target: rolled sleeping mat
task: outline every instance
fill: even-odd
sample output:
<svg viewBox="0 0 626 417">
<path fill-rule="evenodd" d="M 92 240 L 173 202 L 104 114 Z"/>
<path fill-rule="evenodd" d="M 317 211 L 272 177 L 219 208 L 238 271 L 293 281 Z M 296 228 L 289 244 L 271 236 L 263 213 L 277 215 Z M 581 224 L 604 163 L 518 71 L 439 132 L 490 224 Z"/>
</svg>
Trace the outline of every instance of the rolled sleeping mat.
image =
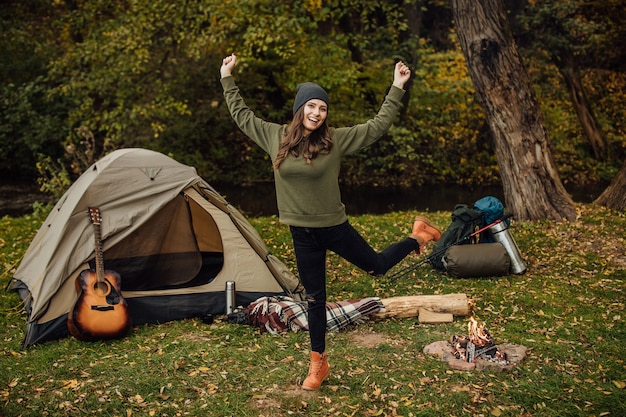
<svg viewBox="0 0 626 417">
<path fill-rule="evenodd" d="M 442 259 L 444 265 L 448 274 L 457 278 L 482 277 L 491 277 L 509 275 L 511 264 L 509 253 L 501 243 L 496 242 L 490 243 L 459 245 L 454 245 L 447 249 Z"/>
</svg>

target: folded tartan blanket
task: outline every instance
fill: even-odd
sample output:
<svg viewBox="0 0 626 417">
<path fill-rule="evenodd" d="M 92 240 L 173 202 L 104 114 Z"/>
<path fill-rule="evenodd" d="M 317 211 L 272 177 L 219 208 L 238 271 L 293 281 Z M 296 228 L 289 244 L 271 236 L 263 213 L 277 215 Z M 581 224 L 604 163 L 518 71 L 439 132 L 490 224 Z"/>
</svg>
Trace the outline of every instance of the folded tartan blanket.
<svg viewBox="0 0 626 417">
<path fill-rule="evenodd" d="M 289 331 L 308 330 L 307 305 L 306 301 L 298 302 L 289 297 L 283 296 L 263 297 L 258 299 L 245 308 L 249 324 L 260 328 L 262 332 L 267 331 L 273 334 Z M 335 331 L 352 324 L 358 324 L 366 320 L 368 315 L 379 311 L 384 307 L 379 297 L 370 297 L 361 299 L 326 303 L 327 331 Z"/>
</svg>

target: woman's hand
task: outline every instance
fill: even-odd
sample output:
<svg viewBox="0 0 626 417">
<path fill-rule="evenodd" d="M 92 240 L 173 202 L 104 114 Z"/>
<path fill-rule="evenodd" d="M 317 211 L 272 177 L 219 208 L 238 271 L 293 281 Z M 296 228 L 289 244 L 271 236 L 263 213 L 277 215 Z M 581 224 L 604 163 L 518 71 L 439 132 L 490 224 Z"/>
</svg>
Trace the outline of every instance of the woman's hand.
<svg viewBox="0 0 626 417">
<path fill-rule="evenodd" d="M 220 69 L 221 78 L 224 78 L 232 75 L 232 70 L 234 69 L 238 62 L 237 60 L 237 56 L 233 53 L 223 59 L 222 65 Z"/>
<path fill-rule="evenodd" d="M 407 83 L 410 78 L 411 74 L 410 68 L 401 61 L 395 64 L 394 75 L 393 85 L 399 88 L 404 89 L 404 85 Z"/>
</svg>

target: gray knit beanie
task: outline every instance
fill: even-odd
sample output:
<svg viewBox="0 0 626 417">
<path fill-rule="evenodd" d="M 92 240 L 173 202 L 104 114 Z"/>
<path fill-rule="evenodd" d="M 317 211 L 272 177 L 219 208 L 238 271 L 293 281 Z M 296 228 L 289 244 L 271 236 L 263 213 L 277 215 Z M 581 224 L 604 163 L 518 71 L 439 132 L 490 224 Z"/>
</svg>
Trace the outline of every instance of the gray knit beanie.
<svg viewBox="0 0 626 417">
<path fill-rule="evenodd" d="M 316 84 L 312 82 L 306 82 L 298 85 L 297 88 L 297 93 L 294 101 L 293 108 L 293 114 L 295 114 L 298 110 L 301 107 L 308 101 L 313 99 L 317 99 L 321 100 L 325 102 L 328 107 L 330 101 L 326 92 L 323 88 Z"/>
</svg>

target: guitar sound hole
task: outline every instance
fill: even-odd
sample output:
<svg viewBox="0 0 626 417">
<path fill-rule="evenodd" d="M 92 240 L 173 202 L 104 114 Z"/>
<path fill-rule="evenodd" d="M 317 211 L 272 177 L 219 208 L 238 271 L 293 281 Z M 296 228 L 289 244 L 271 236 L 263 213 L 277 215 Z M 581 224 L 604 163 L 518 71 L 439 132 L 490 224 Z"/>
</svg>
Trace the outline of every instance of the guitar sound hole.
<svg viewBox="0 0 626 417">
<path fill-rule="evenodd" d="M 109 284 L 106 282 L 96 282 L 93 287 L 94 291 L 94 293 L 101 297 L 103 297 L 109 294 L 110 290 Z"/>
</svg>

